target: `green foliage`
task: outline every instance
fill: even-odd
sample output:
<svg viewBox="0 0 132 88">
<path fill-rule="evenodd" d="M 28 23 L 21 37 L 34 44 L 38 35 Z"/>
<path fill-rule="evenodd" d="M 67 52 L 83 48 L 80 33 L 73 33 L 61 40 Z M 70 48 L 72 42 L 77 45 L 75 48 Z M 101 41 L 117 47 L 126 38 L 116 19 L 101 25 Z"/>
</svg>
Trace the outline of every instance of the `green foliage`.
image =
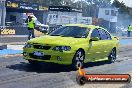
<svg viewBox="0 0 132 88">
<path fill-rule="evenodd" d="M 86 2 L 90 5 L 105 6 L 106 6 L 110 4 L 111 4 L 111 0 L 86 0 Z"/>
<path fill-rule="evenodd" d="M 121 4 L 118 0 L 114 0 L 112 4 L 114 6 L 118 8 L 120 8 Z"/>
<path fill-rule="evenodd" d="M 114 6 L 118 8 L 119 8 L 119 13 L 124 14 L 128 14 L 129 13 L 129 9 L 122 0 L 122 2 L 117 1 L 119 0 L 114 0 L 112 4 Z"/>
</svg>

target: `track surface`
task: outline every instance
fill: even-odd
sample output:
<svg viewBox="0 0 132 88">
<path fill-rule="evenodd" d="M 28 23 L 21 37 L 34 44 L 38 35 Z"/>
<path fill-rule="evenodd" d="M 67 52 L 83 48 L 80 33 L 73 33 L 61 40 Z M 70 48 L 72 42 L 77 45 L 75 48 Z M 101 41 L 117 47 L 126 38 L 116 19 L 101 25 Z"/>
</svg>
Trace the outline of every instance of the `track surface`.
<svg viewBox="0 0 132 88">
<path fill-rule="evenodd" d="M 70 68 L 70 66 L 63 66 L 52 64 L 41 65 L 41 67 L 34 67 L 30 65 L 29 65 L 27 61 L 22 59 L 22 55 L 14 56 L 10 55 L 12 56 L 8 56 L 0 57 L 0 88 L 105 88 L 120 88 L 118 87 L 127 88 L 132 88 L 132 83 L 128 84 L 87 84 L 83 86 L 79 86 L 76 82 L 75 78 L 76 76 L 76 71 L 72 71 Z M 110 64 L 107 62 L 106 61 L 93 63 L 87 63 L 85 67 L 86 72 L 88 73 L 92 73 L 96 74 L 101 73 L 105 74 L 116 73 L 116 74 L 127 73 L 132 74 L 132 47 L 125 47 L 121 49 L 117 60 L 115 63 Z"/>
</svg>

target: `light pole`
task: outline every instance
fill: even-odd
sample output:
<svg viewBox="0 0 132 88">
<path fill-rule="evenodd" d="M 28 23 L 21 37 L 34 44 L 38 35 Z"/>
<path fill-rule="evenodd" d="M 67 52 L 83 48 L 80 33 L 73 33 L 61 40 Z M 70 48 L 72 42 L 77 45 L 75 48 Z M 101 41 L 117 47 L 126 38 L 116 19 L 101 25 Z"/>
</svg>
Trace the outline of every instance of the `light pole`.
<svg viewBox="0 0 132 88">
<path fill-rule="evenodd" d="M 82 8 L 82 0 L 81 1 L 81 10 Z"/>
<path fill-rule="evenodd" d="M 5 26 L 6 13 L 5 1 L 7 0 L 0 0 L 0 26 Z"/>
</svg>

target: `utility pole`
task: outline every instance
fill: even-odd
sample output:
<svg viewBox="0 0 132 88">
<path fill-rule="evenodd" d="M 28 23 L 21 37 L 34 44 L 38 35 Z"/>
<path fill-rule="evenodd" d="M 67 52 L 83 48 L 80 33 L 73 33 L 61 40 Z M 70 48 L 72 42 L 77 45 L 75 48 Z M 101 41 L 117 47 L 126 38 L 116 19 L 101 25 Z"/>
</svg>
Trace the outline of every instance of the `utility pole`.
<svg viewBox="0 0 132 88">
<path fill-rule="evenodd" d="M 0 26 L 5 26 L 6 13 L 5 1 L 7 0 L 0 0 Z"/>
<path fill-rule="evenodd" d="M 81 1 L 81 9 L 82 7 L 82 0 Z"/>
</svg>

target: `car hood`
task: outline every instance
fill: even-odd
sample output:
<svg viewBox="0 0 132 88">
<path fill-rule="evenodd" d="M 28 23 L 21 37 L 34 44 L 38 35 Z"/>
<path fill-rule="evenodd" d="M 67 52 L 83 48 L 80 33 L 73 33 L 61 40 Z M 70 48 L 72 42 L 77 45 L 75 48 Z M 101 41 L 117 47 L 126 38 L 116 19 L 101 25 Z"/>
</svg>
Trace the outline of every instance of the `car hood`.
<svg viewBox="0 0 132 88">
<path fill-rule="evenodd" d="M 27 42 L 31 43 L 44 44 L 57 45 L 68 45 L 75 44 L 79 42 L 79 44 L 85 42 L 86 40 L 86 38 L 78 38 L 68 37 L 54 36 L 45 35 L 45 36 L 38 37 L 30 40 Z"/>
</svg>

